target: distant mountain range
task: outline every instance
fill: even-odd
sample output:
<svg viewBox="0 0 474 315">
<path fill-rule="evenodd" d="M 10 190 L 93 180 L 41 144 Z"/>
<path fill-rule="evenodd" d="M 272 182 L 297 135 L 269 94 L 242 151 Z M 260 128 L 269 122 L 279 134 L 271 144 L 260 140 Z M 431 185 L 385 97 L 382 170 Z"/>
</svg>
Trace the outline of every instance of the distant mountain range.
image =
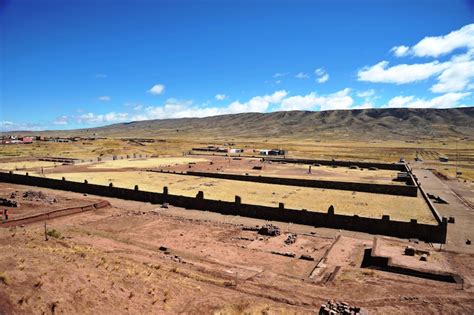
<svg viewBox="0 0 474 315">
<path fill-rule="evenodd" d="M 448 109 L 411 109 L 407 108 L 381 109 L 341 110 L 315 112 L 311 111 L 292 111 L 265 113 L 247 113 L 223 115 L 201 118 L 185 118 L 139 121 L 115 124 L 94 128 L 60 131 L 30 132 L 34 134 L 55 135 L 95 135 L 110 137 L 180 137 L 259 138 L 322 139 L 358 139 L 362 140 L 381 139 L 416 139 L 462 137 L 474 138 L 474 107 Z"/>
</svg>

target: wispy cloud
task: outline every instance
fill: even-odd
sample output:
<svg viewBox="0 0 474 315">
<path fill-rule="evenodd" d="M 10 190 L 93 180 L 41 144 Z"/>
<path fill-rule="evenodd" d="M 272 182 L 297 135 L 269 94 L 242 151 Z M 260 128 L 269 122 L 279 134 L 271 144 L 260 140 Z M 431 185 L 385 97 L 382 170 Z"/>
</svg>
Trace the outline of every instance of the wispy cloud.
<svg viewBox="0 0 474 315">
<path fill-rule="evenodd" d="M 95 75 L 95 78 L 99 79 L 103 79 L 107 78 L 107 75 L 102 73 L 99 73 Z"/>
<path fill-rule="evenodd" d="M 273 77 L 274 78 L 278 78 L 283 77 L 289 74 L 289 72 L 281 73 L 278 72 L 274 74 Z"/>
<path fill-rule="evenodd" d="M 163 93 L 165 89 L 165 86 L 162 84 L 154 84 L 148 91 L 148 92 L 155 95 L 159 95 Z"/>
<path fill-rule="evenodd" d="M 317 95 L 314 91 L 306 95 L 299 95 L 288 97 L 281 101 L 280 110 L 315 110 L 317 109 L 322 110 L 345 109 L 350 109 L 354 102 L 352 98 L 349 94 L 351 90 L 348 88 L 342 90 L 328 95 L 323 96 Z"/>
<path fill-rule="evenodd" d="M 226 99 L 228 97 L 224 94 L 216 94 L 215 97 L 216 100 L 221 101 Z"/>
<path fill-rule="evenodd" d="M 69 121 L 69 117 L 65 115 L 63 115 L 61 116 L 56 118 L 53 122 L 53 124 L 58 125 L 67 125 Z"/>
<path fill-rule="evenodd" d="M 303 72 L 299 72 L 299 73 L 295 75 L 295 78 L 300 79 L 308 79 L 309 77 L 309 75 Z"/>
<path fill-rule="evenodd" d="M 100 96 L 99 95 L 98 100 L 103 101 L 110 101 L 111 99 L 111 97 L 109 96 Z"/>
<path fill-rule="evenodd" d="M 324 83 L 328 81 L 329 79 L 329 74 L 322 68 L 317 68 L 314 72 L 314 73 L 316 77 L 316 82 L 319 83 Z"/>
</svg>

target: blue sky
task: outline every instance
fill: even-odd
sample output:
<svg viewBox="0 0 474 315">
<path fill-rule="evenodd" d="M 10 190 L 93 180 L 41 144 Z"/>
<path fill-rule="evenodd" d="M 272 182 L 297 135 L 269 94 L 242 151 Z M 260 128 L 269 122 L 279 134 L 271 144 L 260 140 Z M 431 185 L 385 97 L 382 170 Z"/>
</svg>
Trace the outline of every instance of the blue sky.
<svg viewBox="0 0 474 315">
<path fill-rule="evenodd" d="M 390 107 L 446 107 L 474 106 L 474 1 L 192 1 L 70 0 L 0 0 L 0 130 L 81 128 L 134 120 L 205 116 L 252 111 L 264 112 L 295 109 L 315 110 Z"/>
</svg>

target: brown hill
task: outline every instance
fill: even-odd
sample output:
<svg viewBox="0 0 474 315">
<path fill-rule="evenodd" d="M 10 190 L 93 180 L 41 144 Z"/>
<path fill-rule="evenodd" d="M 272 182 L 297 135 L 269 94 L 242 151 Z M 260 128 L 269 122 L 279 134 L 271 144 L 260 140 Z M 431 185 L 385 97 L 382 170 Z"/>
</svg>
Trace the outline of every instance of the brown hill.
<svg viewBox="0 0 474 315">
<path fill-rule="evenodd" d="M 139 121 L 115 124 L 94 128 L 63 131 L 54 131 L 40 132 L 44 134 L 79 135 L 93 135 L 112 137 L 215 137 L 248 138 L 264 138 L 268 137 L 308 139 L 329 138 L 338 139 L 342 138 L 353 139 L 409 139 L 461 137 L 471 137 L 474 133 L 474 107 L 448 109 L 410 109 L 404 108 L 386 109 L 341 110 L 316 112 L 310 111 L 294 111 L 263 113 L 247 113 L 223 115 L 201 118 L 187 118 Z"/>
</svg>

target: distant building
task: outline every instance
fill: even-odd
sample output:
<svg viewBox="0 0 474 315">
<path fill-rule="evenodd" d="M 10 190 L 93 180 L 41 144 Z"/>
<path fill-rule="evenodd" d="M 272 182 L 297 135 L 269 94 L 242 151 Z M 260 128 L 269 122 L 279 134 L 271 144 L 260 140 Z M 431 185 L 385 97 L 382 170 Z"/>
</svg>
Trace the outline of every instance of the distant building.
<svg viewBox="0 0 474 315">
<path fill-rule="evenodd" d="M 31 137 L 23 137 L 21 140 L 23 144 L 29 144 L 33 143 L 33 138 Z"/>
<path fill-rule="evenodd" d="M 279 155 L 286 155 L 287 153 L 287 151 L 286 150 L 276 149 L 269 150 L 267 149 L 263 149 L 259 151 L 260 156 L 261 155 L 274 155 L 272 156 Z"/>
<path fill-rule="evenodd" d="M 210 146 L 198 148 L 192 148 L 193 151 L 197 151 L 212 152 L 228 153 L 229 151 L 230 150 L 226 148 L 218 147 L 210 145 Z"/>
</svg>

